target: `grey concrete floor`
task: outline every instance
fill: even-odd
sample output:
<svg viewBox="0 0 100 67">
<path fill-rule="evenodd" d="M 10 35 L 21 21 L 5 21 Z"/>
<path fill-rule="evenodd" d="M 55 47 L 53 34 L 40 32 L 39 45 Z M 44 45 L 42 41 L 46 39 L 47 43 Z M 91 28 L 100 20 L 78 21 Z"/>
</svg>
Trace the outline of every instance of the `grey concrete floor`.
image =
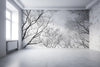
<svg viewBox="0 0 100 67">
<path fill-rule="evenodd" d="M 100 52 L 94 51 L 87 49 L 66 49 L 58 48 L 60 49 L 56 48 L 53 49 L 49 48 L 28 48 L 18 51 L 15 52 L 8 55 L 7 56 L 0 59 L 0 67 L 100 67 Z"/>
</svg>

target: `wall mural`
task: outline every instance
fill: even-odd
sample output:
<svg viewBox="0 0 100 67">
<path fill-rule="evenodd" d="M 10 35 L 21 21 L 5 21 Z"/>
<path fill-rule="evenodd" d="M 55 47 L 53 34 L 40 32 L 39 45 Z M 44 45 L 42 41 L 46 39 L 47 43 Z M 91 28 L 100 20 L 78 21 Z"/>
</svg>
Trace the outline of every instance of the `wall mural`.
<svg viewBox="0 0 100 67">
<path fill-rule="evenodd" d="M 38 44 L 48 48 L 89 48 L 89 14 L 87 10 L 24 10 L 23 13 L 23 18 L 24 16 L 23 20 L 24 22 L 22 26 L 22 38 L 24 46 L 25 48 L 28 45 L 38 45 Z"/>
</svg>

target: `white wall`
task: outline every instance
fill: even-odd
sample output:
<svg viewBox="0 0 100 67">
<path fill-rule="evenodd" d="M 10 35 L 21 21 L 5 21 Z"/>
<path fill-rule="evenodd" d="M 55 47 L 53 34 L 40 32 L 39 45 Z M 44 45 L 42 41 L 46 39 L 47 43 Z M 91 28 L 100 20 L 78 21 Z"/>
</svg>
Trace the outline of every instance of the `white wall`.
<svg viewBox="0 0 100 67">
<path fill-rule="evenodd" d="M 23 48 L 22 47 L 22 43 L 21 36 L 22 38 L 21 33 L 22 20 L 22 9 L 12 0 L 8 0 L 9 2 L 15 6 L 15 8 L 17 8 L 19 12 L 19 32 L 18 30 L 19 34 L 19 41 L 18 39 L 19 49 Z"/>
<path fill-rule="evenodd" d="M 90 49 L 96 50 L 100 51 L 100 3 L 99 1 L 96 5 L 91 8 L 90 13 Z"/>
<path fill-rule="evenodd" d="M 6 54 L 6 33 L 5 35 L 6 30 L 4 29 L 6 29 L 5 24 L 6 26 L 5 22 L 5 18 L 6 14 L 5 16 L 6 12 L 5 14 L 6 8 L 6 0 L 0 0 L 0 57 L 7 55 Z"/>
</svg>

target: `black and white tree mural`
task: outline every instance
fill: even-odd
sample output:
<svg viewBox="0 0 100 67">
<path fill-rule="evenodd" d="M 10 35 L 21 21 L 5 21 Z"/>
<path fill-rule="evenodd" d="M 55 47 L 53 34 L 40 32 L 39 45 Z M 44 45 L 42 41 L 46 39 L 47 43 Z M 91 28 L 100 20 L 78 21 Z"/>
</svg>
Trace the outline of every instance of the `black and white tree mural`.
<svg viewBox="0 0 100 67">
<path fill-rule="evenodd" d="M 23 18 L 24 16 L 23 20 L 24 22 L 22 26 L 22 38 L 24 47 L 28 46 L 29 45 L 37 45 L 39 44 L 45 46 L 43 47 L 52 48 L 89 48 L 89 22 L 88 11 L 76 10 L 78 11 L 73 10 L 75 11 L 59 10 L 24 10 L 23 13 Z"/>
</svg>

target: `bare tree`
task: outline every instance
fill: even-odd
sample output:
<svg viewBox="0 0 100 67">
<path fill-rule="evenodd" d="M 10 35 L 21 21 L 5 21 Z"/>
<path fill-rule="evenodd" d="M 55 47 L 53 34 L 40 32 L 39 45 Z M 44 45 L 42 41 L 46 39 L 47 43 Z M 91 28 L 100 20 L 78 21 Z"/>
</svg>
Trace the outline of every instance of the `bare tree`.
<svg viewBox="0 0 100 67">
<path fill-rule="evenodd" d="M 88 46 L 89 40 L 89 24 L 88 20 L 86 21 L 82 20 L 79 16 L 78 19 L 81 19 L 77 21 L 77 18 L 76 20 L 77 32 L 78 30 L 80 40 L 81 40 L 79 43 L 81 46 L 82 44 L 84 48 L 89 48 L 89 44 Z"/>
<path fill-rule="evenodd" d="M 72 32 L 70 32 L 73 33 L 73 35 L 70 35 L 70 39 L 71 39 L 71 41 L 73 41 L 73 42 L 71 42 L 71 44 L 70 43 L 71 47 L 77 47 L 77 48 L 83 47 L 83 48 L 89 48 L 89 16 L 88 16 L 88 11 L 87 12 L 83 12 L 83 11 L 70 11 L 73 17 L 74 17 L 68 20 L 67 20 L 68 23 L 66 23 L 67 27 L 71 30 L 76 32 L 75 33 Z M 70 23 L 70 24 L 69 24 Z"/>
<path fill-rule="evenodd" d="M 30 37 L 30 39 L 28 39 L 28 42 L 25 44 L 24 49 L 27 45 L 34 44 L 32 43 L 33 40 L 41 35 L 41 34 L 45 29 L 48 25 L 50 21 L 50 19 L 52 17 L 48 16 L 48 17 L 46 17 L 46 19 L 44 18 L 45 15 L 44 14 L 45 14 L 45 11 L 42 10 L 36 11 L 37 13 L 36 15 L 32 15 L 32 11 L 31 10 L 27 10 L 22 13 L 24 14 L 25 17 L 25 21 L 24 24 L 22 25 L 22 32 L 24 33 L 22 34 L 22 39 L 23 41 L 29 37 Z M 34 27 L 35 26 L 35 27 Z M 33 28 L 34 27 L 34 28 Z"/>
<path fill-rule="evenodd" d="M 66 42 L 66 38 L 65 40 L 59 28 L 53 27 L 49 27 L 51 26 L 53 25 L 51 25 L 47 27 L 45 31 L 44 30 L 42 37 L 43 35 L 42 39 L 43 37 L 42 41 L 43 45 L 48 48 L 57 48 L 55 47 L 62 48 L 66 48 L 67 46 L 67 49 L 69 45 L 70 47 L 70 42 L 68 43 Z"/>
</svg>

